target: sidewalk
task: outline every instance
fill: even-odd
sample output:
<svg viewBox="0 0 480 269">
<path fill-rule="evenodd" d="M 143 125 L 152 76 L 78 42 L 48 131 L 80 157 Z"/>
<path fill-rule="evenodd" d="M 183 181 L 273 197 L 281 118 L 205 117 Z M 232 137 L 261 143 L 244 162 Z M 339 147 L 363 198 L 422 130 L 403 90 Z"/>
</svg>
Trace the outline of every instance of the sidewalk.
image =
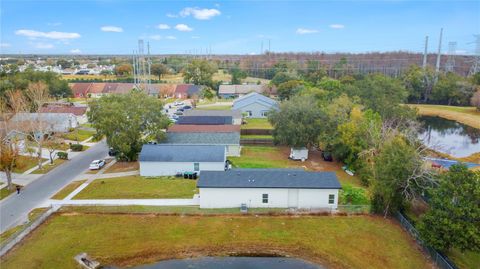
<svg viewBox="0 0 480 269">
<path fill-rule="evenodd" d="M 66 206 L 122 206 L 134 205 L 153 206 L 199 206 L 199 199 L 95 199 L 93 200 L 50 200 L 51 205 Z"/>
</svg>

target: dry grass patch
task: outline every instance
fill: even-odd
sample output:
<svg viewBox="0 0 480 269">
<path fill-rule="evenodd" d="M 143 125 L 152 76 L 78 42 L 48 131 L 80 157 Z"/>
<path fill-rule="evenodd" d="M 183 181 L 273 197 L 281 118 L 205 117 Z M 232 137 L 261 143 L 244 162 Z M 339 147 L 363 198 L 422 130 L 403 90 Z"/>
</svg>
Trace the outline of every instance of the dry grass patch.
<svg viewBox="0 0 480 269">
<path fill-rule="evenodd" d="M 139 162 L 121 162 L 117 161 L 117 162 L 108 168 L 104 173 L 115 173 L 124 172 L 135 171 L 139 170 Z"/>
<path fill-rule="evenodd" d="M 53 163 L 54 164 L 47 163 L 49 164 L 43 165 L 41 169 L 37 169 L 32 172 L 32 174 L 45 174 L 47 173 L 58 166 L 65 162 L 67 160 L 59 159 L 55 159 Z"/>
<path fill-rule="evenodd" d="M 436 116 L 444 118 L 451 120 L 454 120 L 472 127 L 480 129 L 480 111 L 478 111 L 473 107 L 458 107 L 454 106 L 432 105 L 409 105 L 409 106 L 417 108 L 420 115 L 429 116 Z"/>
</svg>

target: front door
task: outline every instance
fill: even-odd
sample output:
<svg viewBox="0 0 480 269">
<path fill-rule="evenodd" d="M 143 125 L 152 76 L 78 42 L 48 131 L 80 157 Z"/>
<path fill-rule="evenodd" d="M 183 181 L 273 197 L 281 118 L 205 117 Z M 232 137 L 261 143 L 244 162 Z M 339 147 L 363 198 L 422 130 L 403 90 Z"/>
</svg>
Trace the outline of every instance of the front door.
<svg viewBox="0 0 480 269">
<path fill-rule="evenodd" d="M 288 189 L 288 207 L 291 208 L 298 208 L 298 196 L 299 190 L 297 189 Z"/>
</svg>

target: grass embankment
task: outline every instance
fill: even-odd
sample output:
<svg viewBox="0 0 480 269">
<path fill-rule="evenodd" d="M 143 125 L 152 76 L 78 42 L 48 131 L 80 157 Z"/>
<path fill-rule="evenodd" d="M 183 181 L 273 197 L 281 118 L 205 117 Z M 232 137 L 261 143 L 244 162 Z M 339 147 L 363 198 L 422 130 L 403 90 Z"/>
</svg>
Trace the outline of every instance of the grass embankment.
<svg viewBox="0 0 480 269">
<path fill-rule="evenodd" d="M 28 224 L 23 224 L 14 227 L 8 230 L 1 234 L 0 235 L 0 243 L 2 243 L 15 233 L 19 231 L 27 225 Z M 28 213 L 28 221 L 31 222 L 35 220 L 48 209 L 46 208 L 37 208 Z"/>
<path fill-rule="evenodd" d="M 241 128 L 244 129 L 274 129 L 268 120 L 269 119 L 257 118 L 248 118 L 244 120 L 248 123 L 244 124 L 242 124 Z"/>
<path fill-rule="evenodd" d="M 32 172 L 32 174 L 45 174 L 47 173 L 58 166 L 65 162 L 67 160 L 59 159 L 55 159 L 53 163 L 54 164 L 47 163 L 49 164 L 43 165 L 41 169 L 37 169 Z"/>
<path fill-rule="evenodd" d="M 83 214 L 76 212 L 59 213 L 37 229 L 18 247 L 2 258 L 2 268 L 78 268 L 72 257 L 84 251 L 103 264 L 114 265 L 123 267 L 155 262 L 159 260 L 200 256 L 221 256 L 250 253 L 273 254 L 296 256 L 326 265 L 329 269 L 342 268 L 430 268 L 428 261 L 416 247 L 412 240 L 395 222 L 378 217 L 364 216 L 347 217 L 315 216 L 294 217 L 284 216 L 271 217 L 267 216 L 170 216 L 150 214 L 142 215 L 114 214 Z"/>
<path fill-rule="evenodd" d="M 241 135 L 241 139 L 268 139 L 273 140 L 273 136 L 271 135 Z"/>
<path fill-rule="evenodd" d="M 473 107 L 459 107 L 455 106 L 433 105 L 409 105 L 409 106 L 417 108 L 420 115 L 429 116 L 436 116 L 444 118 L 451 120 L 454 120 L 472 127 L 480 129 L 480 111 L 478 111 Z"/>
<path fill-rule="evenodd" d="M 81 180 L 79 181 L 74 181 L 69 184 L 66 186 L 61 190 L 54 195 L 51 199 L 54 199 L 61 200 L 65 198 L 72 192 L 85 182 L 87 180 Z"/>
<path fill-rule="evenodd" d="M 117 161 L 117 162 L 108 168 L 104 173 L 115 173 L 124 172 L 135 171 L 139 170 L 139 162 L 123 162 Z"/>
<path fill-rule="evenodd" d="M 89 138 L 95 134 L 97 132 L 88 130 L 80 129 L 78 129 L 68 133 L 62 134 L 62 138 L 69 140 L 81 142 Z"/>
<path fill-rule="evenodd" d="M 172 198 L 192 198 L 196 191 L 196 180 L 176 179 L 173 177 L 166 177 L 146 178 L 139 176 L 128 176 L 126 177 L 122 177 L 99 179 L 95 180 L 72 199 L 149 199 Z"/>
<path fill-rule="evenodd" d="M 14 188 L 10 190 L 8 187 L 9 186 L 6 186 L 1 189 L 0 190 L 0 200 L 1 200 L 9 196 L 11 193 L 16 192 L 16 188 L 17 184 L 13 184 L 14 186 Z"/>
</svg>

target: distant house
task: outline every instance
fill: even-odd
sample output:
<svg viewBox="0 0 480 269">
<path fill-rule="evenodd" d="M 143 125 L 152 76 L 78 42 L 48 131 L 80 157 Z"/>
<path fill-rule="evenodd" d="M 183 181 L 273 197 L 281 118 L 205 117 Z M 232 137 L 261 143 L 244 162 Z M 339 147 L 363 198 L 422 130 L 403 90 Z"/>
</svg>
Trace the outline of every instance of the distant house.
<svg viewBox="0 0 480 269">
<path fill-rule="evenodd" d="M 177 132 L 167 132 L 167 138 L 166 143 L 173 144 L 185 144 L 208 145 L 221 145 L 226 147 L 226 152 L 227 156 L 240 156 L 241 151 L 240 140 L 240 132 L 187 132 L 183 133 Z"/>
<path fill-rule="evenodd" d="M 38 112 L 41 113 L 70 113 L 74 115 L 75 115 L 76 119 L 79 124 L 83 124 L 87 122 L 88 121 L 86 112 L 88 107 L 86 106 L 76 106 L 71 103 L 50 103 L 52 104 L 48 104 L 45 106 L 40 108 Z"/>
<path fill-rule="evenodd" d="M 175 90 L 177 86 L 176 84 L 157 84 L 159 88 L 159 97 L 164 98 L 170 97 L 174 97 L 175 95 Z"/>
<path fill-rule="evenodd" d="M 241 130 L 240 125 L 184 125 L 174 124 L 168 128 L 167 132 L 174 133 L 221 133 L 236 132 L 240 133 Z"/>
<path fill-rule="evenodd" d="M 180 116 L 176 124 L 185 125 L 229 125 L 233 124 L 233 117 L 231 116 Z"/>
<path fill-rule="evenodd" d="M 298 169 L 235 169 L 224 171 L 203 171 L 201 176 L 197 183 L 200 195 L 200 208 L 232 208 L 239 207 L 244 203 L 247 207 L 256 208 L 290 208 L 313 209 L 336 209 L 338 204 L 338 191 L 341 186 L 336 176 L 335 172 L 311 172 Z"/>
<path fill-rule="evenodd" d="M 214 116 L 221 116 L 232 117 L 232 124 L 237 125 L 241 125 L 242 121 L 242 115 L 241 111 L 237 110 L 199 110 L 195 109 L 193 110 L 188 110 L 184 112 L 184 116 L 205 116 L 209 117 Z"/>
<path fill-rule="evenodd" d="M 175 145 L 163 144 L 153 145 L 147 144 L 142 147 L 139 157 L 140 171 L 140 176 L 170 176 L 178 174 L 182 174 L 188 172 L 195 172 L 199 173 L 206 170 L 213 171 L 224 171 L 226 159 L 225 148 L 224 146 L 214 145 Z"/>
<path fill-rule="evenodd" d="M 220 84 L 218 93 L 219 97 L 224 98 L 235 98 L 243 96 L 253 92 L 270 95 L 275 95 L 276 91 L 274 87 L 271 87 L 267 85 L 248 84 L 242 85 L 244 84 L 240 85 L 221 85 Z"/>
<path fill-rule="evenodd" d="M 136 86 L 132 83 L 118 83 L 116 88 L 114 92 L 116 94 L 126 94 L 132 91 L 135 87 Z"/>
<path fill-rule="evenodd" d="M 189 84 L 178 84 L 176 87 L 174 94 L 174 96 L 175 98 L 184 99 L 188 98 L 188 89 L 189 89 L 191 85 Z"/>
<path fill-rule="evenodd" d="M 277 101 L 263 95 L 256 93 L 250 93 L 235 100 L 233 104 L 233 109 L 238 110 L 245 114 L 248 118 L 266 118 L 269 111 L 273 109 L 278 109 L 278 105 Z"/>
<path fill-rule="evenodd" d="M 34 132 L 39 130 L 51 132 L 61 132 L 65 133 L 70 131 L 71 128 L 75 128 L 79 125 L 76 117 L 73 113 L 18 113 L 10 120 L 22 125 L 26 129 L 30 128 L 30 131 Z"/>
<path fill-rule="evenodd" d="M 106 83 L 92 83 L 92 85 L 89 90 L 88 95 L 93 98 L 101 97 L 103 95 L 103 91 L 106 85 Z"/>
<path fill-rule="evenodd" d="M 102 92 L 102 95 L 115 94 L 116 92 L 117 86 L 118 88 L 118 83 L 105 83 L 105 85 Z"/>
<path fill-rule="evenodd" d="M 203 90 L 204 86 L 198 85 L 190 85 L 190 86 L 187 91 L 188 97 L 198 96 L 201 92 Z"/>
<path fill-rule="evenodd" d="M 71 87 L 72 92 L 75 98 L 83 98 L 87 97 L 87 95 L 92 84 L 93 83 L 73 83 L 68 85 L 72 86 Z"/>
</svg>

